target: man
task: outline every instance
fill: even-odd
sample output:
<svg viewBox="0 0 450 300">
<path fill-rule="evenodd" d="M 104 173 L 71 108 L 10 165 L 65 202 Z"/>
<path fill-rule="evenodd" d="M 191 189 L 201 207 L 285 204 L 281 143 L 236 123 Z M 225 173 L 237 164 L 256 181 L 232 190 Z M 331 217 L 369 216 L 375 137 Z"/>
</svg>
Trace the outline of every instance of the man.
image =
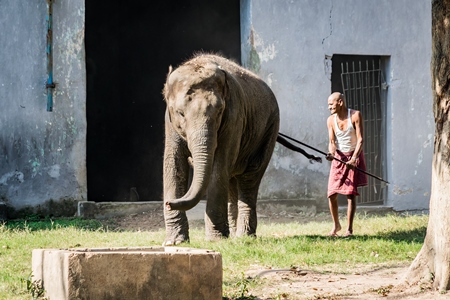
<svg viewBox="0 0 450 300">
<path fill-rule="evenodd" d="M 338 212 L 338 194 L 346 195 L 348 202 L 347 216 L 348 222 L 348 226 L 344 236 L 347 237 L 353 235 L 353 221 L 356 209 L 356 198 L 359 194 L 356 187 L 368 185 L 367 176 L 354 168 L 356 167 L 365 171 L 365 163 L 363 151 L 363 119 L 360 111 L 352 109 L 346 108 L 345 96 L 339 92 L 335 92 L 330 95 L 328 99 L 328 108 L 331 114 L 327 119 L 327 123 L 329 138 L 329 152 L 326 157 L 327 160 L 332 161 L 329 178 L 327 195 L 329 200 L 329 206 L 334 225 L 328 236 L 338 236 L 337 232 L 341 229 Z M 345 162 L 345 164 L 333 159 L 337 158 Z"/>
</svg>

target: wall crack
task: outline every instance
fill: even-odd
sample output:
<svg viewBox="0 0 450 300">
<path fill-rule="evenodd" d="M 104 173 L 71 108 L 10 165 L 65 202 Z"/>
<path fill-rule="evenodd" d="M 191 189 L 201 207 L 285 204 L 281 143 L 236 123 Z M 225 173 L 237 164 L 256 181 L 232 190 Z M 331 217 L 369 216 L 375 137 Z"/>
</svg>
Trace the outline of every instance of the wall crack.
<svg viewBox="0 0 450 300">
<path fill-rule="evenodd" d="M 333 30 L 332 20 L 333 4 L 331 1 L 331 5 L 329 17 L 329 35 L 322 39 L 322 45 L 324 44 L 325 40 L 329 38 L 332 34 Z"/>
</svg>

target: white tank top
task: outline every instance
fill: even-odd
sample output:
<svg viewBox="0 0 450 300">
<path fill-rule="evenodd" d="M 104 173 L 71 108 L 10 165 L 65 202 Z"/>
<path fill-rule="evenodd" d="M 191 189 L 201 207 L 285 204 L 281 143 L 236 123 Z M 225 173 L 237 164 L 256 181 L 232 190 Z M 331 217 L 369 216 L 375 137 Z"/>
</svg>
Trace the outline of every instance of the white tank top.
<svg viewBox="0 0 450 300">
<path fill-rule="evenodd" d="M 344 131 L 340 130 L 337 121 L 337 114 L 335 114 L 335 132 L 337 149 L 341 151 L 342 152 L 350 152 L 355 150 L 357 142 L 356 132 L 351 121 L 350 109 L 348 109 L 348 125 L 346 130 Z"/>
</svg>

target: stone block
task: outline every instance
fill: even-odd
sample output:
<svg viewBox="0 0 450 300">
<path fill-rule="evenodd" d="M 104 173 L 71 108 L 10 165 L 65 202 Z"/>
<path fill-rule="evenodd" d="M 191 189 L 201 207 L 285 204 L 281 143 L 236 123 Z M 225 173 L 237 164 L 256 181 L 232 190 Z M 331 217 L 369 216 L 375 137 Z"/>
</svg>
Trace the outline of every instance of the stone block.
<svg viewBox="0 0 450 300">
<path fill-rule="evenodd" d="M 47 296 L 50 300 L 82 299 L 89 300 L 116 300 L 130 299 L 139 300 L 149 299 L 155 300 L 218 299 L 222 299 L 222 258 L 220 253 L 209 250 L 179 247 L 150 247 L 140 248 L 134 248 L 50 249 L 34 249 L 32 255 L 32 264 L 33 280 L 41 280 Z"/>
</svg>

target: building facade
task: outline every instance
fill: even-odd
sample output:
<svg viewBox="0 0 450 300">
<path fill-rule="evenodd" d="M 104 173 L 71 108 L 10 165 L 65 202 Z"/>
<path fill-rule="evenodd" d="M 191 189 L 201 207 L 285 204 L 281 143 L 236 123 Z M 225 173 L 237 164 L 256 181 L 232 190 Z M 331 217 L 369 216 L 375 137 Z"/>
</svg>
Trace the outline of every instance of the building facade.
<svg viewBox="0 0 450 300">
<path fill-rule="evenodd" d="M 242 59 L 244 65 L 260 74 L 273 89 L 280 103 L 281 117 L 280 132 L 327 152 L 328 139 L 326 125 L 328 115 L 327 98 L 332 91 L 345 92 L 349 106 L 362 111 L 365 122 L 365 149 L 368 171 L 386 179 L 390 185 L 370 178 L 368 187 L 363 188 L 359 202 L 365 204 L 379 204 L 389 206 L 397 210 L 423 209 L 428 207 L 431 187 L 431 161 L 433 153 L 434 129 L 430 68 L 431 48 L 431 1 L 359 1 L 355 0 L 331 1 L 249 1 L 241 1 Z M 278 145 L 264 180 L 260 193 L 261 198 L 279 198 L 311 200 L 327 205 L 326 192 L 329 163 L 310 164 L 308 160 L 285 149 Z"/>
<path fill-rule="evenodd" d="M 362 192 L 360 203 L 390 206 L 397 210 L 427 209 L 431 188 L 431 161 L 433 153 L 434 122 L 432 103 L 430 64 L 431 48 L 431 2 L 423 0 L 412 1 L 302 0 L 297 1 L 237 0 L 231 5 L 229 1 L 221 1 L 219 12 L 233 4 L 240 17 L 227 19 L 228 25 L 217 12 L 214 20 L 220 34 L 205 33 L 183 53 L 176 53 L 179 60 L 187 59 L 194 50 L 213 49 L 230 56 L 226 44 L 233 44 L 227 32 L 240 30 L 240 53 L 235 55 L 244 66 L 257 73 L 270 85 L 278 99 L 281 113 L 280 132 L 326 152 L 328 140 L 326 128 L 327 98 L 332 91 L 344 91 L 351 106 L 365 112 L 365 143 L 370 167 L 368 171 L 389 181 L 389 186 L 374 179 Z M 104 120 L 86 117 L 104 108 L 93 105 L 86 91 L 96 89 L 97 95 L 103 92 L 90 81 L 100 66 L 92 63 L 85 37 L 91 33 L 96 24 L 86 25 L 87 4 L 84 0 L 66 1 L 52 1 L 51 11 L 46 1 L 32 2 L 8 0 L 1 3 L 0 22 L 5 29 L 0 36 L 1 61 L 0 80 L 0 198 L 12 210 L 30 209 L 44 214 L 73 215 L 78 201 L 161 201 L 160 182 L 155 188 L 142 191 L 148 177 L 161 178 L 164 104 L 160 93 L 169 64 L 162 55 L 168 53 L 169 33 L 175 30 L 182 34 L 186 28 L 161 26 L 151 26 L 166 34 L 145 46 L 149 54 L 148 66 L 160 75 L 146 75 L 144 70 L 136 69 L 136 77 L 152 81 L 156 90 L 150 97 L 157 107 L 157 122 L 144 126 L 149 129 L 140 133 L 150 141 L 141 145 L 134 140 L 125 141 L 129 148 L 103 163 L 100 157 L 109 151 L 100 151 L 94 159 L 88 155 L 88 137 L 95 135 L 89 128 L 102 129 Z M 329 163 L 311 163 L 299 154 L 277 145 L 260 189 L 259 199 L 302 200 L 308 205 L 325 206 Z M 89 196 L 89 169 L 102 168 L 100 162 L 113 169 L 122 164 L 131 168 L 117 182 L 129 182 L 119 194 L 99 199 Z M 140 21 L 151 18 L 140 12 L 160 11 L 173 12 L 172 2 L 182 11 L 196 12 L 208 2 L 181 6 L 182 1 L 166 2 L 155 8 L 142 2 L 125 23 L 120 21 L 121 15 L 117 13 L 117 35 L 125 36 L 143 27 Z M 154 154 L 129 164 L 126 159 L 137 155 L 129 149 L 149 148 L 149 152 L 156 144 Z M 152 107 L 136 106 L 128 115 L 136 122 L 146 117 L 133 113 L 156 108 L 152 103 Z M 105 107 L 119 106 L 118 111 L 129 108 L 113 101 L 125 97 L 128 92 L 117 93 Z M 127 86 L 119 81 L 105 84 L 106 87 Z M 152 66 L 157 61 L 162 61 L 164 71 Z M 114 72 L 115 61 L 100 68 L 112 67 L 107 72 Z M 135 51 L 127 53 L 127 58 L 142 55 Z M 138 133 L 139 126 L 126 133 L 131 136 Z M 52 95 L 52 108 L 50 112 L 48 92 Z M 105 189 L 115 190 L 117 183 L 109 188 L 107 179 Z M 116 13 L 124 9 L 118 0 Z M 138 81 L 133 91 L 146 84 Z M 48 85 L 50 75 L 57 85 Z M 117 49 L 108 45 L 104 53 Z M 177 36 L 180 45 L 188 42 Z M 90 179 L 104 176 L 91 173 Z M 94 191 L 96 183 L 92 183 L 90 189 Z M 228 29 L 232 21 L 235 29 Z M 133 27 L 121 30 L 124 25 Z"/>
</svg>

